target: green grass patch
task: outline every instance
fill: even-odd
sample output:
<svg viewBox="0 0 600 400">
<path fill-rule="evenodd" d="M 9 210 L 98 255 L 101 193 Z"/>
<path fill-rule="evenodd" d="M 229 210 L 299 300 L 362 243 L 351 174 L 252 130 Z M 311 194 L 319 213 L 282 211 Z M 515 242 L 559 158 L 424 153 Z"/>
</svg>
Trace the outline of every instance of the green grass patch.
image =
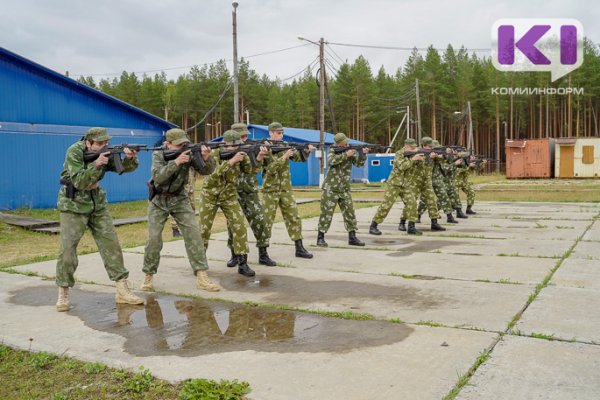
<svg viewBox="0 0 600 400">
<path fill-rule="evenodd" d="M 216 381 L 201 379 L 193 379 L 174 384 L 153 377 L 149 370 L 140 366 L 138 372 L 131 372 L 121 369 L 112 369 L 101 363 L 88 363 L 46 352 L 31 352 L 16 350 L 0 344 L 0 398 L 20 400 L 41 398 L 54 400 L 113 399 L 145 399 L 149 400 L 170 399 L 190 400 L 194 399 L 227 400 L 240 400 L 251 390 L 247 382 L 227 381 L 214 382 Z"/>
</svg>

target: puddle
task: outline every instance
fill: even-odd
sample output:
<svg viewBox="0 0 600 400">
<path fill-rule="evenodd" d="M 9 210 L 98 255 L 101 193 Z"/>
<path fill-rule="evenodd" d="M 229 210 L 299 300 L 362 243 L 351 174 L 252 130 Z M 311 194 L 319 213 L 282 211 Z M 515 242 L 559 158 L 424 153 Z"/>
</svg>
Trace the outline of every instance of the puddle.
<svg viewBox="0 0 600 400">
<path fill-rule="evenodd" d="M 270 309 L 220 302 L 165 296 L 146 295 L 146 305 L 114 305 L 114 295 L 84 291 L 76 288 L 72 293 L 72 309 L 66 313 L 79 317 L 85 325 L 95 330 L 119 335 L 125 338 L 124 351 L 136 356 L 156 356 L 161 355 L 190 356 L 248 350 L 285 353 L 308 352 L 328 352 L 343 353 L 362 348 L 386 345 L 402 341 L 412 333 L 413 329 L 405 325 L 379 321 L 354 321 L 322 317 L 317 315 Z M 33 287 L 14 292 L 10 301 L 15 304 L 33 306 L 54 305 L 57 290 L 53 287 Z"/>
<path fill-rule="evenodd" d="M 320 303 L 325 304 L 343 304 L 351 308 L 355 307 L 360 309 L 364 302 L 377 302 L 391 304 L 398 307 L 425 310 L 433 308 L 448 301 L 438 296 L 434 297 L 423 294 L 422 290 L 406 286 L 387 286 L 369 283 L 346 281 L 309 281 L 301 278 L 278 275 L 262 276 L 249 279 L 236 275 L 228 275 L 220 278 L 220 284 L 226 290 L 265 294 L 261 301 L 277 304 L 289 304 L 296 305 Z"/>
</svg>

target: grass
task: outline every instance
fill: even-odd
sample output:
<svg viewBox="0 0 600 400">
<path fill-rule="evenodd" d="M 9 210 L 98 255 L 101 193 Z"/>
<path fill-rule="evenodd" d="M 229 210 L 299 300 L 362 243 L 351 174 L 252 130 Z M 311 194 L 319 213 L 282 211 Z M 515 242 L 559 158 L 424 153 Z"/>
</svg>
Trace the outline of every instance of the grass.
<svg viewBox="0 0 600 400">
<path fill-rule="evenodd" d="M 471 368 L 470 368 L 468 372 L 464 374 L 458 374 L 458 381 L 448 394 L 442 400 L 451 400 L 455 398 L 463 387 L 466 385 L 471 377 L 479 367 L 481 365 L 487 361 L 491 356 L 491 349 L 487 349 L 482 351 Z"/>
<path fill-rule="evenodd" d="M 51 260 L 56 259 L 60 245 L 60 239 L 59 235 L 46 234 L 27 230 L 0 222 L 0 268 Z M 120 226 L 116 228 L 117 233 L 122 248 L 131 248 L 145 245 L 148 227 L 146 222 Z M 147 202 L 137 201 L 133 202 L 113 204 L 109 205 L 110 211 L 114 219 L 145 215 L 147 210 Z M 20 215 L 57 220 L 60 218 L 57 210 L 19 209 L 14 211 Z M 97 252 L 97 245 L 88 229 L 84 235 L 78 247 L 79 255 Z M 317 217 L 320 213 L 320 203 L 298 204 L 299 213 L 301 218 Z M 212 229 L 213 233 L 221 232 L 226 230 L 226 221 L 224 216 L 220 211 L 216 216 Z M 170 223 L 166 222 L 163 234 L 163 241 L 168 242 L 181 239 L 173 239 L 171 232 Z M 355 209 L 372 206 L 372 203 L 355 203 Z M 275 222 L 284 221 L 279 210 L 276 215 Z M 340 212 L 339 207 L 335 211 Z"/>
<path fill-rule="evenodd" d="M 101 363 L 86 363 L 67 357 L 44 352 L 32 352 L 16 350 L 0 344 L 0 399 L 23 399 L 43 398 L 57 400 L 98 399 L 179 399 L 183 400 L 200 399 L 228 400 L 241 399 L 251 390 L 247 382 L 227 381 L 218 382 L 202 379 L 193 379 L 174 384 L 155 378 L 148 370 L 141 366 L 137 372 L 131 372 L 121 369 L 113 369 Z"/>
</svg>

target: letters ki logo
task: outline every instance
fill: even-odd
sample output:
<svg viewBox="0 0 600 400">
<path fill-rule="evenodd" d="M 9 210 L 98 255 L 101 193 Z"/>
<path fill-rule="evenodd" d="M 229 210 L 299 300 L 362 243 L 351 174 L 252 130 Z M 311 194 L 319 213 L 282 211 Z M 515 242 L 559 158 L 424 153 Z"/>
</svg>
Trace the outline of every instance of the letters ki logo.
<svg viewBox="0 0 600 400">
<path fill-rule="evenodd" d="M 495 22 L 492 28 L 492 61 L 495 68 L 502 71 L 551 71 L 551 82 L 556 80 L 581 66 L 583 62 L 583 27 L 579 21 L 572 19 L 502 19 Z"/>
</svg>

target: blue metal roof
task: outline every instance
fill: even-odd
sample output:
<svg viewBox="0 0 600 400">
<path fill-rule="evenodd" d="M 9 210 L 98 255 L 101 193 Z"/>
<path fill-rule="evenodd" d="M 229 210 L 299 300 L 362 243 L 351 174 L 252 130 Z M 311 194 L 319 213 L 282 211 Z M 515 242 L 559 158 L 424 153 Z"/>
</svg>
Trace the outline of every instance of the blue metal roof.
<svg viewBox="0 0 600 400">
<path fill-rule="evenodd" d="M 149 113 L 65 76 L 0 47 L 0 117 L 0 121 L 46 124 L 97 126 L 159 130 L 167 130 L 177 126 Z"/>
</svg>

